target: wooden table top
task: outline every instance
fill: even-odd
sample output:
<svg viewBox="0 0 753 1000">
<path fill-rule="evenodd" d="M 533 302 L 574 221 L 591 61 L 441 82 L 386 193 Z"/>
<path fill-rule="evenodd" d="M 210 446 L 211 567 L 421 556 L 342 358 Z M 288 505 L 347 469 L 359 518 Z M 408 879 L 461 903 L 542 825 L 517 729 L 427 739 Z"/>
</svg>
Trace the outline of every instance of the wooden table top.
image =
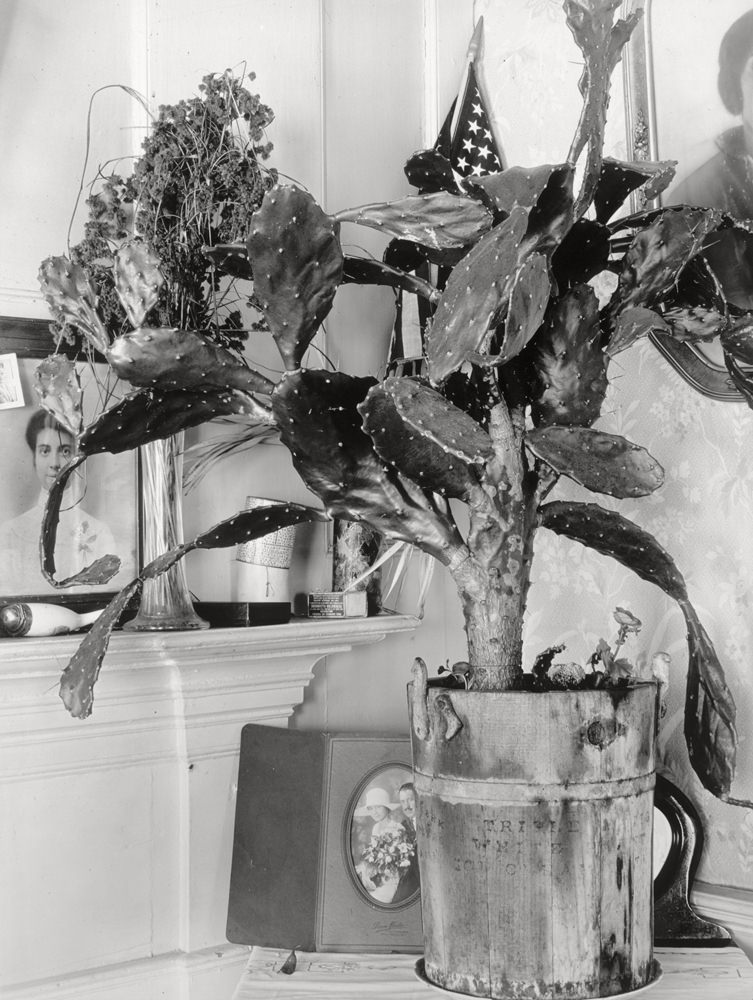
<svg viewBox="0 0 753 1000">
<path fill-rule="evenodd" d="M 279 972 L 289 953 L 285 951 L 265 948 L 253 948 L 247 968 L 231 1000 L 309 1000 L 314 997 L 329 1000 L 382 1000 L 429 1000 L 433 996 L 439 998 L 443 993 L 416 979 L 414 968 L 418 956 L 401 954 L 321 953 L 298 953 L 295 972 L 289 975 Z M 656 948 L 655 955 L 662 967 L 663 975 L 657 983 L 625 996 L 651 1000 L 753 1000 L 753 966 L 737 947 L 707 947 L 703 948 Z"/>
</svg>

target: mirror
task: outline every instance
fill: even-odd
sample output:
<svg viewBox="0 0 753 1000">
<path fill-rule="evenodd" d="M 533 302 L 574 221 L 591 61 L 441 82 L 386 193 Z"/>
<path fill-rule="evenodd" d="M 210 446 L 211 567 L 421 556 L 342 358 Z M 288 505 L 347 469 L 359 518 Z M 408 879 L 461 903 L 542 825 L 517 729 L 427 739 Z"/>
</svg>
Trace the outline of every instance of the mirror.
<svg viewBox="0 0 753 1000">
<path fill-rule="evenodd" d="M 643 17 L 634 33 L 624 59 L 628 159 L 677 160 L 677 172 L 671 187 L 652 205 L 633 203 L 636 211 L 657 205 L 692 204 L 718 208 L 737 218 L 753 218 L 753 182 L 744 141 L 742 87 L 753 74 L 753 13 L 750 0 L 635 0 L 624 3 L 625 10 L 643 8 Z M 729 376 L 718 339 L 700 344 L 681 343 L 663 334 L 651 334 L 651 340 L 668 361 L 696 391 L 719 401 L 741 402 L 742 398 Z M 743 309 L 753 309 L 753 247 L 736 233 L 727 232 L 707 250 L 707 259 L 724 288 L 728 300 Z M 746 116 L 753 122 L 753 102 L 746 102 Z"/>
</svg>

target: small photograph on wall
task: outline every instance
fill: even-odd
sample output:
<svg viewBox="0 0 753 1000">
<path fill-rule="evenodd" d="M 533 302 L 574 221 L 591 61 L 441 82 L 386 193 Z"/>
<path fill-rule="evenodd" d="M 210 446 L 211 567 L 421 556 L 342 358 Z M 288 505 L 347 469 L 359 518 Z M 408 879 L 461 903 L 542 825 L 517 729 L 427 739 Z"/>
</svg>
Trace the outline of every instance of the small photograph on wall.
<svg viewBox="0 0 753 1000">
<path fill-rule="evenodd" d="M 120 558 L 120 568 L 116 576 L 104 585 L 55 588 L 44 578 L 40 565 L 39 540 L 47 494 L 60 468 L 76 453 L 75 437 L 67 427 L 39 406 L 33 378 L 40 361 L 30 358 L 18 358 L 20 404 L 0 411 L 3 446 L 2 471 L 0 482 L 0 602 L 18 598 L 58 601 L 80 606 L 83 598 L 115 592 L 137 573 L 138 527 L 137 477 L 135 453 L 94 455 L 81 465 L 71 477 L 62 502 L 55 549 L 56 580 L 65 580 L 104 555 L 112 554 Z M 91 418 L 100 400 L 96 379 L 87 364 L 77 365 L 82 387 L 84 422 Z"/>
<path fill-rule="evenodd" d="M 17 358 L 14 353 L 0 354 L 0 410 L 7 409 L 24 405 L 22 389 L 19 375 Z"/>
<path fill-rule="evenodd" d="M 412 900 L 419 893 L 419 876 L 416 843 L 416 798 L 410 769 L 400 766 L 384 767 L 369 778 L 365 787 L 357 791 L 351 815 L 346 815 L 349 833 L 351 859 L 359 888 L 375 903 L 387 907 L 398 906 Z"/>
</svg>

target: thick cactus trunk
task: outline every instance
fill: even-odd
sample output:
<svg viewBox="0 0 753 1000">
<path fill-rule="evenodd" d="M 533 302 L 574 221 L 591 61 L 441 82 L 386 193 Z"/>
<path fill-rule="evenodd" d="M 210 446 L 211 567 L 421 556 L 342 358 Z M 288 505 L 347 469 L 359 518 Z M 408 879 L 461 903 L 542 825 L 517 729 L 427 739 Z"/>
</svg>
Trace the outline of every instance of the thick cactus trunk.
<svg viewBox="0 0 753 1000">
<path fill-rule="evenodd" d="M 499 691 L 514 687 L 522 672 L 522 640 L 523 618 L 529 588 L 534 536 L 538 523 L 537 511 L 543 485 L 538 474 L 527 467 L 522 448 L 522 413 L 513 413 L 501 403 L 492 410 L 489 428 L 495 451 L 495 463 L 487 467 L 497 491 L 485 490 L 471 498 L 469 505 L 471 520 L 467 543 L 467 558 L 450 569 L 458 589 L 465 621 L 470 669 L 469 686 L 475 691 Z"/>
<path fill-rule="evenodd" d="M 509 535 L 506 531 L 499 558 L 487 566 L 470 556 L 463 564 L 451 571 L 458 589 L 465 621 L 471 677 L 470 685 L 473 690 L 504 690 L 514 686 L 522 671 L 522 640 L 523 618 L 529 588 L 533 537 L 535 529 L 525 504 L 520 504 Z"/>
<path fill-rule="evenodd" d="M 491 589 L 481 601 L 461 593 L 468 647 L 469 662 L 472 668 L 472 686 L 474 690 L 504 690 L 512 687 L 522 671 L 522 606 L 518 596 L 511 597 L 500 594 L 499 590 Z"/>
</svg>

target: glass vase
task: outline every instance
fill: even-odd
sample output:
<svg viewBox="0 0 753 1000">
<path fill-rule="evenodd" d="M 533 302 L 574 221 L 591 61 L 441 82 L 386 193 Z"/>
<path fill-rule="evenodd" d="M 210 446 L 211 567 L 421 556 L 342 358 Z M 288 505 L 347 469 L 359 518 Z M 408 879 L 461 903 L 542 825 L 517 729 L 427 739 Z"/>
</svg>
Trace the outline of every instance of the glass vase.
<svg viewBox="0 0 753 1000">
<path fill-rule="evenodd" d="M 142 564 L 146 565 L 155 558 L 183 542 L 182 501 L 183 432 L 168 438 L 151 442 L 141 447 L 142 537 Z M 136 617 L 125 624 L 124 629 L 139 631 L 207 629 L 209 624 L 196 614 L 187 584 L 183 562 L 181 561 L 159 576 L 144 581 L 140 606 Z"/>
</svg>

